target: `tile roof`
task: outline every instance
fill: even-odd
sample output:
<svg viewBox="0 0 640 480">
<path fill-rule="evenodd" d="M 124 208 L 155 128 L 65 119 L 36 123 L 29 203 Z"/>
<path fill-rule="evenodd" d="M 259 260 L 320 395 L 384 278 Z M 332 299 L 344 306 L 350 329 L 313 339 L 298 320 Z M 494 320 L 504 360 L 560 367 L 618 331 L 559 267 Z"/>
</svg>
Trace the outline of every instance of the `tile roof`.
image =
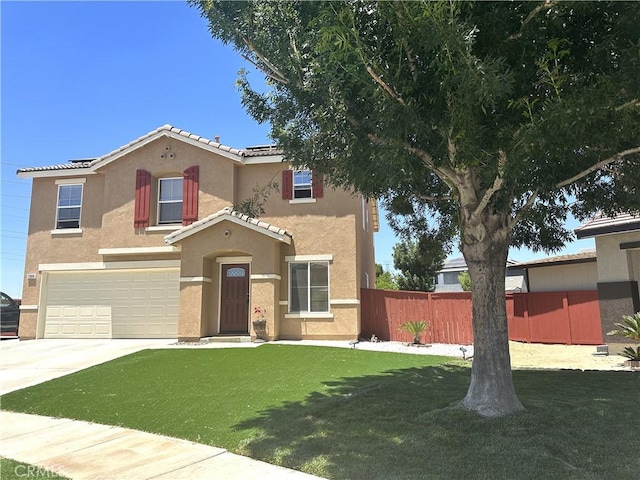
<svg viewBox="0 0 640 480">
<path fill-rule="evenodd" d="M 595 250 L 586 250 L 573 254 L 569 254 L 528 261 L 519 263 L 518 266 L 526 267 L 547 266 L 552 265 L 571 264 L 580 263 L 595 262 L 597 258 Z"/>
<path fill-rule="evenodd" d="M 636 230 L 640 230 L 640 214 L 633 215 L 631 214 L 621 214 L 614 217 L 608 217 L 601 214 L 584 223 L 574 230 L 578 239 L 593 237 L 599 235 L 614 233 L 618 233 Z"/>
<path fill-rule="evenodd" d="M 175 127 L 166 124 L 102 156 L 92 159 L 88 159 L 81 161 L 72 161 L 66 164 L 37 167 L 23 168 L 17 170 L 17 174 L 24 173 L 87 168 L 95 168 L 124 152 L 141 145 L 155 137 L 166 134 L 176 137 L 183 137 L 196 144 L 217 150 L 223 153 L 229 154 L 241 162 L 243 158 L 247 158 L 261 156 L 273 156 L 282 155 L 282 151 L 276 147 L 268 145 L 262 146 L 249 147 L 242 149 L 233 148 L 220 143 Z"/>
<path fill-rule="evenodd" d="M 17 173 L 23 173 L 41 171 L 45 171 L 66 170 L 88 168 L 92 165 L 92 160 L 87 160 L 85 161 L 73 161 L 69 163 L 65 164 L 53 165 L 49 166 L 37 167 L 27 167 L 17 170 Z"/>
<path fill-rule="evenodd" d="M 165 237 L 165 243 L 169 245 L 174 243 L 188 236 L 198 232 L 216 224 L 224 220 L 229 220 L 239 225 L 243 225 L 272 237 L 285 243 L 290 244 L 293 235 L 285 230 L 268 223 L 255 218 L 250 217 L 234 210 L 230 207 L 226 207 L 218 212 L 173 232 Z"/>
</svg>

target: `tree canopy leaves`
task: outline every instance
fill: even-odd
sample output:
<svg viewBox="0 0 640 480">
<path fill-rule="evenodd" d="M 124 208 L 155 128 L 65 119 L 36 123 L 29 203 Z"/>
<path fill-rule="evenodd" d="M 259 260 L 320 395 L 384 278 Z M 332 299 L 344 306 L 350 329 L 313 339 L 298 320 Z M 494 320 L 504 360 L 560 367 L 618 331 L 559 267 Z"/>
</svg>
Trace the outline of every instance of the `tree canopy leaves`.
<svg viewBox="0 0 640 480">
<path fill-rule="evenodd" d="M 270 121 L 274 139 L 284 148 L 290 161 L 324 172 L 333 183 L 353 187 L 367 195 L 385 198 L 391 207 L 398 201 L 417 208 L 424 207 L 461 227 L 460 215 L 471 215 L 477 208 L 501 211 L 513 245 L 557 250 L 572 235 L 563 228 L 568 212 L 582 219 L 599 209 L 609 213 L 638 209 L 640 97 L 640 5 L 634 2 L 345 2 L 220 2 L 206 0 L 193 2 L 207 18 L 212 34 L 235 48 L 268 77 L 271 88 L 263 93 L 252 90 L 246 72 L 238 80 L 245 107 L 259 121 Z M 474 199 L 468 200 L 460 188 L 463 183 L 472 186 Z M 466 214 L 455 206 L 472 201 Z"/>
</svg>

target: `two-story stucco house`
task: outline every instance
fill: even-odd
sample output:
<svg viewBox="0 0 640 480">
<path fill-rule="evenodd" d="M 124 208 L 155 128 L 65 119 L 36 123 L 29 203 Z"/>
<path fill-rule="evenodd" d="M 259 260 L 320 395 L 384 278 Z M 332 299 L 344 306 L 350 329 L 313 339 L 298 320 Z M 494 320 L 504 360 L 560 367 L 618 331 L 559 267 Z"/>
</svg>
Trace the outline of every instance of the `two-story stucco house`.
<svg viewBox="0 0 640 480">
<path fill-rule="evenodd" d="M 376 203 L 349 192 L 324 186 L 321 177 L 308 170 L 294 170 L 274 147 L 233 148 L 166 125 L 98 158 L 73 161 L 67 164 L 18 170 L 18 177 L 33 179 L 20 328 L 20 338 L 176 338 L 187 342 L 220 335 L 254 335 L 251 321 L 257 306 L 266 314 L 268 339 L 356 339 L 360 331 L 360 289 L 375 284 L 373 235 L 378 221 Z M 265 204 L 265 214 L 257 219 L 242 215 L 230 207 L 252 196 L 252 189 L 276 180 L 280 191 L 273 191 Z"/>
</svg>

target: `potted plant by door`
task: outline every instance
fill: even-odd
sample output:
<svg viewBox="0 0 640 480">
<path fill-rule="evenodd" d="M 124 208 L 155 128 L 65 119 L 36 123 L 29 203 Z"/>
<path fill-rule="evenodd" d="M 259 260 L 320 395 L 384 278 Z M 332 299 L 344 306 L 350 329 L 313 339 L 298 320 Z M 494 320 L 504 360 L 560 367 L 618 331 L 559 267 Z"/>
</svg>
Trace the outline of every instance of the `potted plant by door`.
<svg viewBox="0 0 640 480">
<path fill-rule="evenodd" d="M 631 316 L 623 316 L 623 322 L 614 324 L 618 329 L 608 332 L 607 335 L 619 335 L 640 343 L 640 311 Z M 622 356 L 626 358 L 625 365 L 636 368 L 640 368 L 640 344 L 635 347 L 627 346 L 620 354 Z"/>
<path fill-rule="evenodd" d="M 254 313 L 257 317 L 252 322 L 254 330 L 258 339 L 262 340 L 266 340 L 266 320 L 265 318 L 266 310 L 264 307 L 256 306 L 254 309 Z"/>
</svg>

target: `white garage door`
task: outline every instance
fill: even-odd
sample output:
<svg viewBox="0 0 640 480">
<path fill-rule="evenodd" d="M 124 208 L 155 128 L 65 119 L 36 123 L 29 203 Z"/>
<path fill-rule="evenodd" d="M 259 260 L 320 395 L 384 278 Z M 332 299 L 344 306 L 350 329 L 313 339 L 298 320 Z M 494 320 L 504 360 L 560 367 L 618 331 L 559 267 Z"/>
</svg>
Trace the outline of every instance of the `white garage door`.
<svg viewBox="0 0 640 480">
<path fill-rule="evenodd" d="M 61 272 L 49 272 L 46 285 L 45 302 L 45 338 L 177 338 L 177 328 L 179 285 L 179 269 L 151 269 L 142 271 L 138 270 Z"/>
</svg>

